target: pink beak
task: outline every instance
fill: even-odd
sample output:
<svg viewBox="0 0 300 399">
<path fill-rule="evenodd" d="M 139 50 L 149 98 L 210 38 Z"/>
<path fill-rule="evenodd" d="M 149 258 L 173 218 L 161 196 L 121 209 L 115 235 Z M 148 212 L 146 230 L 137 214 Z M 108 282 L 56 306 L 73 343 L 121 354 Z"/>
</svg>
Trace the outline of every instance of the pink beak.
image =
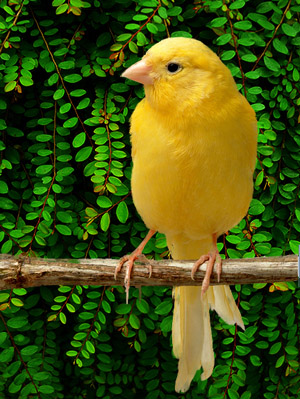
<svg viewBox="0 0 300 399">
<path fill-rule="evenodd" d="M 131 66 L 123 72 L 121 76 L 140 83 L 144 85 L 149 85 L 153 84 L 153 80 L 150 75 L 151 70 L 152 70 L 151 66 L 147 65 L 143 59 L 136 63 Z"/>
</svg>

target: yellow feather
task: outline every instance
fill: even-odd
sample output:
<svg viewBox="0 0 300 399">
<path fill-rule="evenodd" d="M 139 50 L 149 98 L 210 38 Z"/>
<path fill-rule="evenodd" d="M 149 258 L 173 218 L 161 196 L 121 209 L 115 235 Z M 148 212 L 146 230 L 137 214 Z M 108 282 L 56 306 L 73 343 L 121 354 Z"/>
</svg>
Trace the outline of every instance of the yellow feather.
<svg viewBox="0 0 300 399">
<path fill-rule="evenodd" d="M 255 114 L 248 102 L 238 91 L 230 72 L 215 54 L 199 41 L 185 38 L 165 39 L 151 48 L 142 60 L 151 68 L 148 78 L 154 83 L 145 85 L 146 98 L 138 104 L 131 118 L 131 138 L 133 151 L 132 192 L 135 205 L 148 228 L 166 234 L 168 245 L 174 259 L 197 259 L 211 250 L 213 233 L 218 236 L 237 224 L 246 213 L 252 196 L 252 178 L 256 157 L 256 123 Z M 239 310 L 236 306 L 229 287 L 211 287 L 201 299 L 201 287 L 179 287 L 174 290 L 175 307 L 172 332 L 174 353 L 179 359 L 179 370 L 176 385 L 176 391 L 186 392 L 196 371 L 203 367 L 202 379 L 208 378 L 212 373 L 214 362 L 209 314 L 209 306 L 217 311 L 227 323 L 237 323 L 244 328 Z M 169 73 L 166 66 L 169 62 L 177 63 L 182 68 L 176 73 Z"/>
</svg>

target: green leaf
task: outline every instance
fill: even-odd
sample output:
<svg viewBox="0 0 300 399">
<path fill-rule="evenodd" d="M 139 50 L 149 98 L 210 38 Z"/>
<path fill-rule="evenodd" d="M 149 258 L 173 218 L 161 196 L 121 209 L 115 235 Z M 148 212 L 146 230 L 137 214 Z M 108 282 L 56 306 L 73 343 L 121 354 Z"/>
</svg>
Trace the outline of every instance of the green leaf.
<svg viewBox="0 0 300 399">
<path fill-rule="evenodd" d="M 20 329 L 27 325 L 28 324 L 28 320 L 25 318 L 20 316 L 19 318 L 18 316 L 8 320 L 7 323 L 8 327 L 13 328 Z"/>
<path fill-rule="evenodd" d="M 70 103 L 66 103 L 64 104 L 60 107 L 59 112 L 62 114 L 66 113 L 71 109 L 71 105 Z"/>
<path fill-rule="evenodd" d="M 68 226 L 61 224 L 56 224 L 56 230 L 61 234 L 65 236 L 70 236 L 72 235 L 72 231 L 71 230 Z"/>
<path fill-rule="evenodd" d="M 140 327 L 140 321 L 138 317 L 133 313 L 129 316 L 129 324 L 130 324 L 132 328 L 137 329 L 141 328 Z"/>
<path fill-rule="evenodd" d="M 106 209 L 111 207 L 112 206 L 112 202 L 108 197 L 104 196 L 99 196 L 97 200 L 97 205 L 98 203 L 99 207 Z"/>
<path fill-rule="evenodd" d="M 88 98 L 84 98 L 86 99 L 81 100 L 77 106 L 76 109 L 79 110 L 87 108 L 89 105 L 91 100 Z"/>
<path fill-rule="evenodd" d="M 42 165 L 38 167 L 37 166 L 36 173 L 39 174 L 44 175 L 50 173 L 50 171 L 53 169 L 53 165 Z"/>
<path fill-rule="evenodd" d="M 126 42 L 130 39 L 132 35 L 129 33 L 125 33 L 120 35 L 116 38 L 117 41 L 121 41 Z"/>
<path fill-rule="evenodd" d="M 53 99 L 55 100 L 59 100 L 60 99 L 64 96 L 65 92 L 66 91 L 62 88 L 58 89 L 57 89 L 53 95 Z"/>
<path fill-rule="evenodd" d="M 21 355 L 24 356 L 31 356 L 36 353 L 37 353 L 39 349 L 38 346 L 34 345 L 29 345 L 27 346 L 22 349 L 21 350 Z"/>
<path fill-rule="evenodd" d="M 278 72 L 280 69 L 281 68 L 280 65 L 275 59 L 265 56 L 263 57 L 265 65 L 269 70 L 276 72 Z"/>
<path fill-rule="evenodd" d="M 245 4 L 245 1 L 243 0 L 238 0 L 234 1 L 234 2 L 230 4 L 229 8 L 232 10 L 243 8 Z"/>
<path fill-rule="evenodd" d="M 53 387 L 50 385 L 42 385 L 38 387 L 39 392 L 40 392 L 44 394 L 50 394 L 54 393 L 54 387 Z"/>
<path fill-rule="evenodd" d="M 137 54 L 138 52 L 138 48 L 136 44 L 137 43 L 135 43 L 132 41 L 130 41 L 128 45 L 130 51 L 133 53 Z"/>
<path fill-rule="evenodd" d="M 259 356 L 255 355 L 251 355 L 250 358 L 251 363 L 255 366 L 258 367 L 262 364 L 261 360 L 260 360 Z"/>
<path fill-rule="evenodd" d="M 285 350 L 287 354 L 292 355 L 297 355 L 299 354 L 299 350 L 294 346 L 289 346 L 289 345 L 285 347 Z"/>
<path fill-rule="evenodd" d="M 294 240 L 290 240 L 289 243 L 290 248 L 294 254 L 298 255 L 299 253 L 299 251 L 300 241 Z"/>
<path fill-rule="evenodd" d="M 281 28 L 285 35 L 289 36 L 294 37 L 297 35 L 297 32 L 293 26 L 286 23 L 283 23 L 281 26 Z"/>
<path fill-rule="evenodd" d="M 115 310 L 116 313 L 122 315 L 127 314 L 129 313 L 131 309 L 131 305 L 130 304 L 126 304 L 122 303 L 118 305 Z"/>
<path fill-rule="evenodd" d="M 162 332 L 167 333 L 172 331 L 172 323 L 173 317 L 171 316 L 166 316 L 161 323 L 160 327 Z"/>
<path fill-rule="evenodd" d="M 0 197 L 0 209 L 7 210 L 12 209 L 14 208 L 14 204 L 13 201 L 8 198 L 2 197 Z"/>
<path fill-rule="evenodd" d="M 168 315 L 171 310 L 173 306 L 172 302 L 167 300 L 166 300 L 161 303 L 155 308 L 155 313 L 161 315 Z"/>
<path fill-rule="evenodd" d="M 147 42 L 147 40 L 145 36 L 142 32 L 138 32 L 136 38 L 137 36 L 137 45 L 140 46 L 144 46 Z M 161 6 L 160 8 L 162 8 Z"/>
<path fill-rule="evenodd" d="M 232 59 L 235 55 L 236 54 L 234 50 L 229 50 L 224 52 L 223 52 L 221 56 L 222 61 L 226 61 Z"/>
<path fill-rule="evenodd" d="M 282 356 L 277 359 L 275 366 L 275 368 L 278 368 L 282 366 L 283 365 L 285 358 L 283 354 Z"/>
<path fill-rule="evenodd" d="M 119 203 L 116 210 L 116 214 L 118 219 L 121 223 L 125 223 L 127 221 L 129 214 L 127 204 L 123 201 Z"/>
<path fill-rule="evenodd" d="M 82 132 L 78 134 L 74 137 L 72 144 L 74 148 L 77 148 L 81 146 L 85 143 L 86 137 L 86 133 L 84 132 Z"/>
<path fill-rule="evenodd" d="M 257 58 L 254 54 L 246 54 L 242 56 L 241 55 L 241 59 L 244 61 L 249 62 L 255 62 Z"/>
<path fill-rule="evenodd" d="M 51 118 L 41 118 L 39 119 L 38 120 L 38 124 L 43 125 L 41 126 L 45 126 L 53 122 L 53 119 Z M 45 134 L 44 137 L 45 137 L 49 136 Z M 52 139 L 52 136 L 51 137 Z"/>
<path fill-rule="evenodd" d="M 289 54 L 289 51 L 286 45 L 286 44 L 282 43 L 284 42 L 278 38 L 275 38 L 272 43 L 274 48 L 281 53 L 285 54 Z"/>
<path fill-rule="evenodd" d="M 87 342 L 86 340 L 86 347 L 89 353 L 93 353 L 92 354 L 96 352 L 95 347 L 92 342 L 88 340 Z"/>
<path fill-rule="evenodd" d="M 145 314 L 147 314 L 148 313 L 150 308 L 149 309 L 149 305 L 145 299 L 140 299 L 136 301 L 136 305 L 139 311 Z"/>
<path fill-rule="evenodd" d="M 90 147 L 84 147 L 80 149 L 77 153 L 75 157 L 75 161 L 78 162 L 82 162 L 88 159 L 88 157 L 91 155 L 92 149 L 91 145 Z"/>
<path fill-rule="evenodd" d="M 165 7 L 159 7 L 158 11 L 158 15 L 162 18 L 165 19 L 169 18 L 168 17 L 167 11 Z"/>
<path fill-rule="evenodd" d="M 64 313 L 62 312 L 59 313 L 59 318 L 62 324 L 66 324 L 67 323 L 67 319 Z"/>
<path fill-rule="evenodd" d="M 82 80 L 82 76 L 78 74 L 72 74 L 68 75 L 64 77 L 64 81 L 68 82 L 69 83 L 77 83 Z"/>
<path fill-rule="evenodd" d="M 41 134 L 36 136 L 36 140 L 42 142 L 47 142 L 51 140 L 52 140 L 53 136 L 48 134 Z M 49 123 L 52 122 L 51 118 Z"/>
<path fill-rule="evenodd" d="M 4 254 L 10 253 L 12 248 L 13 243 L 12 240 L 9 240 L 7 241 L 2 245 L 1 249 L 1 253 Z"/>
<path fill-rule="evenodd" d="M 245 21 L 238 21 L 233 24 L 234 28 L 241 30 L 245 30 L 246 31 L 252 29 L 252 25 L 251 21 L 247 20 L 243 20 Z"/>
<path fill-rule="evenodd" d="M 168 12 L 168 16 L 172 16 L 171 17 L 175 16 L 179 16 L 182 12 L 182 8 L 178 6 L 174 6 L 172 7 L 167 10 Z M 153 4 L 152 6 L 156 7 L 157 6 Z"/>
<path fill-rule="evenodd" d="M 101 218 L 100 225 L 101 229 L 105 232 L 108 230 L 110 223 L 110 216 L 108 212 L 106 212 L 106 214 L 105 212 Z"/>
<path fill-rule="evenodd" d="M 0 181 L 0 190 L 1 194 L 7 194 L 8 192 L 8 185 L 4 182 L 6 181 Z"/>
<path fill-rule="evenodd" d="M 75 65 L 74 61 L 70 60 L 66 61 L 63 61 L 58 64 L 59 68 L 64 69 L 74 69 Z"/>
<path fill-rule="evenodd" d="M 14 349 L 11 345 L 11 347 L 4 349 L 0 354 L 0 363 L 7 363 L 11 361 L 13 357 L 14 353 Z"/>
<path fill-rule="evenodd" d="M 8 337 L 8 336 L 7 332 L 0 332 L 0 345 L 1 345 L 5 342 Z"/>
<path fill-rule="evenodd" d="M 32 79 L 30 77 L 26 76 L 21 76 L 20 78 L 20 82 L 23 86 L 27 87 L 25 86 L 32 86 L 34 83 Z"/>
<path fill-rule="evenodd" d="M 5 85 L 4 90 L 6 92 L 8 92 L 14 90 L 17 84 L 17 82 L 16 81 L 13 81 L 9 82 Z"/>
<path fill-rule="evenodd" d="M 217 45 L 224 45 L 228 43 L 232 40 L 232 38 L 231 34 L 227 33 L 225 34 L 224 34 L 218 37 L 216 41 Z"/>
<path fill-rule="evenodd" d="M 34 380 L 39 381 L 48 380 L 50 377 L 51 376 L 49 372 L 43 371 L 35 373 L 34 378 Z"/>
<path fill-rule="evenodd" d="M 9 293 L 1 292 L 0 293 L 0 303 L 5 302 L 10 296 L 10 294 Z"/>
<path fill-rule="evenodd" d="M 111 89 L 116 92 L 119 93 L 123 93 L 128 91 L 129 90 L 129 86 L 125 83 L 114 83 L 111 85 Z"/>
<path fill-rule="evenodd" d="M 72 217 L 69 212 L 63 211 L 58 211 L 56 214 L 57 217 L 59 221 L 60 221 L 67 224 L 72 222 Z"/>
<path fill-rule="evenodd" d="M 249 214 L 254 215 L 258 215 L 264 212 L 265 208 L 265 206 L 257 199 L 252 199 L 249 210 Z"/>
<path fill-rule="evenodd" d="M 63 123 L 63 127 L 66 128 L 72 128 L 76 126 L 78 122 L 78 118 L 77 117 L 73 117 L 69 119 Z"/>
<path fill-rule="evenodd" d="M 66 355 L 70 357 L 75 357 L 77 354 L 78 353 L 74 350 L 70 350 L 66 352 Z"/>
<path fill-rule="evenodd" d="M 59 79 L 59 75 L 56 73 L 55 73 L 49 77 L 48 81 L 48 85 L 51 86 L 52 86 L 52 85 L 57 83 Z"/>
<path fill-rule="evenodd" d="M 86 90 L 82 89 L 77 89 L 70 92 L 70 94 L 71 96 L 76 97 L 80 97 L 86 94 Z"/>
<path fill-rule="evenodd" d="M 57 15 L 59 15 L 67 11 L 69 7 L 68 4 L 61 4 L 61 5 L 57 7 L 56 11 L 55 11 Z"/>
<path fill-rule="evenodd" d="M 225 17 L 216 17 L 218 18 L 214 18 L 210 23 L 210 25 L 212 28 L 223 27 L 227 22 L 227 18 Z"/>
<path fill-rule="evenodd" d="M 153 23 L 149 22 L 146 26 L 146 27 L 150 33 L 155 34 L 159 33 L 158 32 L 158 29 L 156 25 Z"/>
<path fill-rule="evenodd" d="M 231 388 L 229 388 L 228 391 L 228 397 L 231 399 L 240 399 L 240 397 L 238 393 L 238 392 Z"/>
</svg>

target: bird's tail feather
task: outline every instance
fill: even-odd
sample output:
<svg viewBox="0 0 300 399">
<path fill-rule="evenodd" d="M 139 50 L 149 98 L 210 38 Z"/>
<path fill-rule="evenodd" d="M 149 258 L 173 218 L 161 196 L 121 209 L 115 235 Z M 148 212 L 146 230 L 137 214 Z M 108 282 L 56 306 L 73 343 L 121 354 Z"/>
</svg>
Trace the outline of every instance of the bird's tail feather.
<svg viewBox="0 0 300 399">
<path fill-rule="evenodd" d="M 178 373 L 175 386 L 176 392 L 183 392 L 187 391 L 196 372 L 202 367 L 203 371 L 201 375 L 202 380 L 207 379 L 212 373 L 214 366 L 214 356 L 209 312 L 209 308 L 216 310 L 220 317 L 229 324 L 237 324 L 243 328 L 244 326 L 240 313 L 236 305 L 231 292 L 229 286 L 216 286 L 210 287 L 205 295 L 201 298 L 201 287 L 191 286 L 184 286 L 174 288 L 174 310 L 172 331 L 173 351 L 175 356 L 179 359 L 178 368 Z M 188 242 L 180 238 L 168 242 L 173 258 L 177 260 L 188 259 L 198 259 L 201 255 L 206 254 L 211 250 L 212 243 L 211 239 L 207 240 Z"/>
</svg>

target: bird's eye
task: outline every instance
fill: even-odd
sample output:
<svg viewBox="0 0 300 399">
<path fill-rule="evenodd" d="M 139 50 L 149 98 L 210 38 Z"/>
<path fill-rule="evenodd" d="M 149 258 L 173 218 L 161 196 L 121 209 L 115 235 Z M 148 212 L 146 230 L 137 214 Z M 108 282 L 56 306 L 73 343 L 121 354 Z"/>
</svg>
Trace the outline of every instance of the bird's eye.
<svg viewBox="0 0 300 399">
<path fill-rule="evenodd" d="M 173 74 L 181 70 L 182 68 L 180 64 L 173 62 L 169 62 L 171 63 L 167 64 L 167 68 L 168 72 L 172 73 Z"/>
</svg>

